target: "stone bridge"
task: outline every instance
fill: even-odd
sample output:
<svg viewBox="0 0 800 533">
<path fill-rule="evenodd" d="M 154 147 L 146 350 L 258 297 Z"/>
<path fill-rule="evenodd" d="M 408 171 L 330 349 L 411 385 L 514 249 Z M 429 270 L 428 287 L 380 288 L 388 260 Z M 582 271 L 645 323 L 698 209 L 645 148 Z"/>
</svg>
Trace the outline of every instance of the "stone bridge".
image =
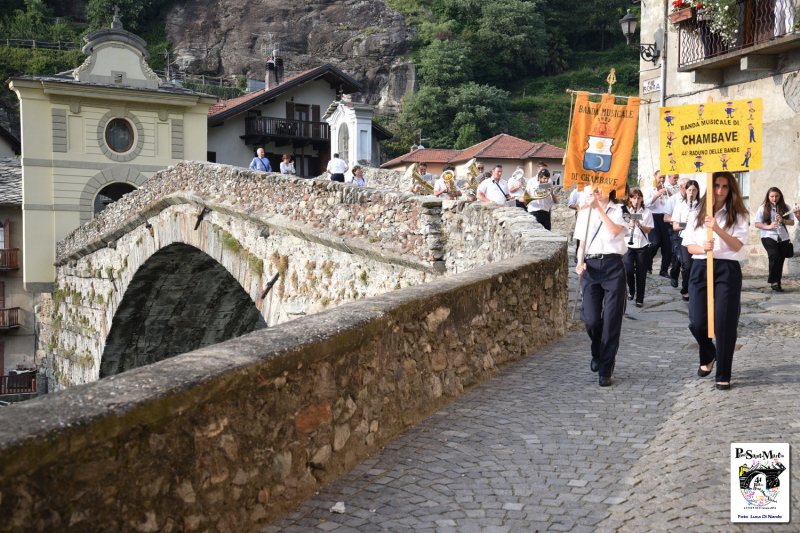
<svg viewBox="0 0 800 533">
<path fill-rule="evenodd" d="M 403 431 L 509 363 L 533 352 L 566 332 L 567 258 L 565 239 L 542 229 L 531 216 L 516 208 L 495 208 L 316 180 L 304 180 L 203 163 L 185 163 L 160 173 L 58 245 L 57 289 L 40 303 L 41 339 L 52 351 L 48 358 L 64 390 L 0 411 L 0 498 L 7 526 L 14 530 L 110 531 L 253 530 L 275 518 Z"/>
<path fill-rule="evenodd" d="M 198 163 L 184 163 L 156 175 L 145 186 L 120 200 L 58 245 L 57 278 L 52 298 L 40 304 L 41 342 L 56 388 L 85 383 L 331 307 L 426 281 L 447 272 L 456 272 L 514 255 L 526 239 L 496 239 L 482 209 L 469 209 L 473 216 L 463 217 L 465 204 L 452 203 L 443 212 L 441 200 L 399 192 L 364 189 L 323 181 L 262 174 L 233 167 Z"/>
</svg>

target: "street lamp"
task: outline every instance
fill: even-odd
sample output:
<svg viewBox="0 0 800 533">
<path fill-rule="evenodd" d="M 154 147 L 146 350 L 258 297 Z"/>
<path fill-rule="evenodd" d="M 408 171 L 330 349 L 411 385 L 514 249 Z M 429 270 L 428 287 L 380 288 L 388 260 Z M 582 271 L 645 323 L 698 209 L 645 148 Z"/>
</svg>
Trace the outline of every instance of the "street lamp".
<svg viewBox="0 0 800 533">
<path fill-rule="evenodd" d="M 638 22 L 636 16 L 631 13 L 630 9 L 628 9 L 626 14 L 619 22 L 627 44 L 631 46 L 631 37 L 635 34 L 637 23 Z M 646 61 L 650 61 L 656 64 L 660 56 L 660 52 L 657 48 L 655 43 L 648 44 L 640 43 L 639 46 L 641 58 Z"/>
</svg>

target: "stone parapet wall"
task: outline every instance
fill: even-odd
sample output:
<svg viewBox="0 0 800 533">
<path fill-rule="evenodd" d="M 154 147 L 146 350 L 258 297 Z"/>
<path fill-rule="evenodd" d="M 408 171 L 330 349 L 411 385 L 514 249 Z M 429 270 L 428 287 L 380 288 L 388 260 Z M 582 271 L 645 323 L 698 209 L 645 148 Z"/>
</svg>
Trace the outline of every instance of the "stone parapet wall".
<svg viewBox="0 0 800 533">
<path fill-rule="evenodd" d="M 566 245 L 562 242 L 542 242 L 533 252 L 424 284 L 351 303 L 92 383 L 0 410 L 0 498 L 4 511 L 4 527 L 17 531 L 254 531 L 354 465 L 411 425 L 440 408 L 467 388 L 494 374 L 498 367 L 536 351 L 564 333 L 567 302 Z"/>
<path fill-rule="evenodd" d="M 233 207 L 262 219 L 280 217 L 291 223 L 331 232 L 336 235 L 362 239 L 391 253 L 430 262 L 438 261 L 426 245 L 426 230 L 430 217 L 426 210 L 429 199 L 400 192 L 363 188 L 322 180 L 310 180 L 279 174 L 266 174 L 232 166 L 198 162 L 184 162 L 158 173 L 148 180 L 143 187 L 125 196 L 85 225 L 73 232 L 57 245 L 57 260 L 61 261 L 101 241 L 114 240 L 113 236 L 144 223 L 147 216 L 157 209 L 163 199 L 177 193 L 190 194 L 206 202 Z"/>
</svg>

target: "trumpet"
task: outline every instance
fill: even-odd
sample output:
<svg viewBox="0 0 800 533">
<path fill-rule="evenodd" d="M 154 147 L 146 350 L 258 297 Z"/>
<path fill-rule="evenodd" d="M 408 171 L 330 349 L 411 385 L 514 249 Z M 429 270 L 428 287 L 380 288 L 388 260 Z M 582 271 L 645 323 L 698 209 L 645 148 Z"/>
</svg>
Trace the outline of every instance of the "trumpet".
<svg viewBox="0 0 800 533">
<path fill-rule="evenodd" d="M 434 188 L 432 184 L 424 180 L 422 176 L 419 172 L 417 163 L 413 163 L 405 172 L 404 179 L 409 179 L 413 181 L 425 194 L 433 194 Z"/>
</svg>

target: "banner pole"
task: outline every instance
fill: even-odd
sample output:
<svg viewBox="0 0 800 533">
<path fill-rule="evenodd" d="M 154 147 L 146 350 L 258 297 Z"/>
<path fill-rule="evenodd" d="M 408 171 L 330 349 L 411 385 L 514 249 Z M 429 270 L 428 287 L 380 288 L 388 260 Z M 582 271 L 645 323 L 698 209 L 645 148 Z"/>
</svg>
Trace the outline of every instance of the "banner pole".
<svg viewBox="0 0 800 533">
<path fill-rule="evenodd" d="M 714 303 L 714 262 L 713 249 L 706 252 L 707 278 L 707 322 L 708 338 L 711 339 L 715 338 L 715 330 L 714 326 L 715 322 Z M 706 197 L 706 214 L 714 217 L 714 192 L 713 173 L 707 173 Z M 706 234 L 707 240 L 713 240 L 713 228 L 706 228 Z M 709 96 L 707 99 L 707 103 L 713 102 L 713 97 Z"/>
</svg>

